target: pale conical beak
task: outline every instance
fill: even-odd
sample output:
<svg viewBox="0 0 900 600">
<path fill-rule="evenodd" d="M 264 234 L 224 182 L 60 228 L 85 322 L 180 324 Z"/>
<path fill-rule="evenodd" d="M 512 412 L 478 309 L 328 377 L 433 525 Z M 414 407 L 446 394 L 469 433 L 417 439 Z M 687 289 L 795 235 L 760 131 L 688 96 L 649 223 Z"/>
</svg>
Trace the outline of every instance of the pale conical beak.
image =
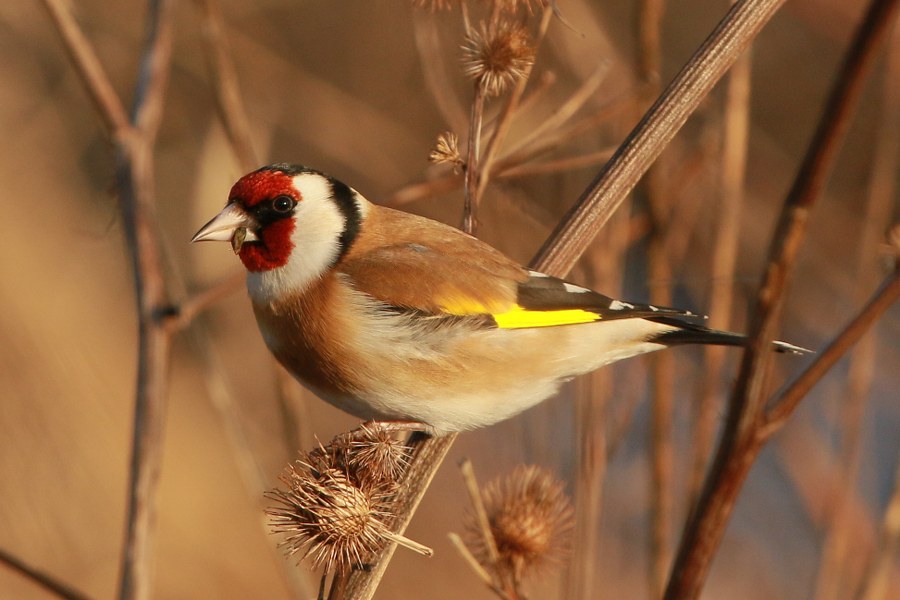
<svg viewBox="0 0 900 600">
<path fill-rule="evenodd" d="M 231 241 L 233 250 L 237 254 L 240 250 L 243 243 L 250 241 L 259 241 L 255 231 L 257 224 L 253 218 L 249 215 L 238 205 L 232 202 L 227 205 L 220 213 L 201 228 L 192 238 L 190 242 L 207 241 Z"/>
</svg>

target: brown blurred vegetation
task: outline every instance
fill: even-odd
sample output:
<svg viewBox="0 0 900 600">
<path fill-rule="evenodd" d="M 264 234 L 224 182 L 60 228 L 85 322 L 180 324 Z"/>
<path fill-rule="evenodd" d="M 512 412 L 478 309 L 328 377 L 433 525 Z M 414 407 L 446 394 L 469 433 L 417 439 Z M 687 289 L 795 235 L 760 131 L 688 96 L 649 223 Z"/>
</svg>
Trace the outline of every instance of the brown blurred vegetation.
<svg viewBox="0 0 900 600">
<path fill-rule="evenodd" d="M 136 326 L 131 275 L 112 187 L 112 153 L 100 123 L 39 2 L 0 2 L 0 125 L 7 141 L 0 148 L 4 250 L 0 259 L 0 547 L 97 598 L 113 597 L 119 570 L 135 373 Z M 336 175 L 374 201 L 389 202 L 397 190 L 436 175 L 425 159 L 437 134 L 449 128 L 463 135 L 471 87 L 458 74 L 458 14 L 415 12 L 408 2 L 222 1 L 222 7 L 257 153 L 265 161 L 301 162 Z M 292 594 L 274 538 L 263 533 L 263 492 L 297 451 L 355 425 L 357 421 L 308 395 L 291 403 L 302 422 L 287 421 L 279 404 L 277 370 L 263 346 L 242 290 L 219 302 L 175 342 L 159 503 L 154 598 L 285 598 Z M 824 597 L 818 575 L 838 482 L 848 367 L 845 360 L 817 388 L 761 457 L 748 482 L 706 586 L 708 598 Z M 744 328 L 743 309 L 758 280 L 774 218 L 806 145 L 838 61 L 865 3 L 845 0 L 793 0 L 767 26 L 754 49 L 750 145 L 737 274 L 734 329 Z M 240 268 L 232 254 L 218 244 L 191 248 L 186 241 L 222 204 L 240 170 L 217 115 L 195 4 L 183 1 L 177 8 L 173 69 L 156 156 L 161 232 L 172 277 L 184 282 L 182 293 L 205 288 Z M 469 456 L 484 481 L 524 461 L 542 464 L 575 481 L 573 388 L 512 421 L 462 436 L 431 488 L 407 535 L 436 549 L 434 559 L 398 551 L 378 597 L 491 598 L 448 543 L 446 532 L 460 530 L 466 496 L 454 463 Z M 885 68 L 880 60 L 823 200 L 814 213 L 787 301 L 782 338 L 817 349 L 850 317 L 884 271 L 884 258 L 872 253 L 860 273 L 857 248 L 882 107 Z M 647 598 L 648 429 L 644 360 L 618 366 L 606 410 L 615 443 L 606 474 L 597 576 L 603 598 Z M 557 78 L 536 108 L 515 123 L 512 138 L 536 126 L 605 60 L 610 70 L 584 114 L 639 96 L 634 57 L 634 2 L 566 0 L 559 4 L 572 29 L 555 21 L 535 67 L 535 77 L 551 71 Z M 900 450 L 900 313 L 895 306 L 877 327 L 871 391 L 860 420 L 859 472 L 849 486 L 851 532 L 839 570 L 847 575 L 835 598 L 849 597 L 877 541 Z M 676 304 L 702 312 L 707 305 L 722 98 L 719 89 L 676 139 L 662 164 L 683 226 L 683 255 L 672 275 Z M 478 234 L 525 263 L 596 172 L 594 167 L 501 180 L 486 190 Z M 142 3 L 75 0 L 72 8 L 122 97 L 131 94 L 142 36 Z M 663 24 L 664 82 L 682 65 L 725 10 L 724 0 L 671 1 Z M 684 522 L 690 406 L 703 374 L 699 350 L 676 349 L 676 523 Z M 649 297 L 643 237 L 627 255 L 625 282 L 597 279 L 592 265 L 612 234 L 605 234 L 571 279 L 639 301 Z M 599 151 L 619 142 L 640 113 L 630 108 L 613 112 L 600 129 L 569 141 L 561 155 Z M 408 210 L 459 224 L 460 191 L 402 204 Z M 49 598 L 24 578 L 0 566 L 0 598 Z M 563 575 L 549 574 L 533 584 L 532 598 L 557 597 Z M 425 78 L 445 68 L 455 84 L 434 98 Z M 417 48 L 416 39 L 437 31 L 442 52 Z M 784 380 L 809 359 L 778 357 Z M 244 429 L 236 431 L 223 417 L 223 403 L 237 411 Z M 735 373 L 736 351 L 729 353 L 722 394 Z M 900 595 L 900 562 L 894 556 L 891 591 Z M 609 227 L 629 227 L 623 217 Z"/>
</svg>

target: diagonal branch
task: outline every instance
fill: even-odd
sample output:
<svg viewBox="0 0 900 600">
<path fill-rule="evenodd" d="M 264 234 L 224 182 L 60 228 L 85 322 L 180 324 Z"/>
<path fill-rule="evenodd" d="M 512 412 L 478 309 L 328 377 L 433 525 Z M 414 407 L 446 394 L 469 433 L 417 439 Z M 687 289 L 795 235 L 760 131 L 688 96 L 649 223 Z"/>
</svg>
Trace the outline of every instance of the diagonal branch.
<svg viewBox="0 0 900 600">
<path fill-rule="evenodd" d="M 876 320 L 900 297 L 900 269 L 896 269 L 887 278 L 873 297 L 860 312 L 842 331 L 790 385 L 776 395 L 763 417 L 763 425 L 759 430 L 759 435 L 766 439 L 783 426 L 805 396 L 811 389 L 859 340 L 871 327 Z"/>
<path fill-rule="evenodd" d="M 219 0 L 195 0 L 200 8 L 202 19 L 201 26 L 209 69 L 213 77 L 218 110 L 232 147 L 243 171 L 247 172 L 258 166 L 258 159 L 253 147 L 249 121 L 238 83 L 237 73 L 231 53 L 228 47 L 224 21 Z"/>
<path fill-rule="evenodd" d="M 0 549 L 0 564 L 6 565 L 10 569 L 17 572 L 50 593 L 60 598 L 67 600 L 88 600 L 88 596 L 41 570 L 28 564 L 24 561 L 3 549 Z"/>
<path fill-rule="evenodd" d="M 113 87 L 92 46 L 83 33 L 63 0 L 42 0 L 63 42 L 73 64 L 77 70 L 100 115 L 111 137 L 121 137 L 131 130 L 131 124 L 122 102 Z"/>
</svg>

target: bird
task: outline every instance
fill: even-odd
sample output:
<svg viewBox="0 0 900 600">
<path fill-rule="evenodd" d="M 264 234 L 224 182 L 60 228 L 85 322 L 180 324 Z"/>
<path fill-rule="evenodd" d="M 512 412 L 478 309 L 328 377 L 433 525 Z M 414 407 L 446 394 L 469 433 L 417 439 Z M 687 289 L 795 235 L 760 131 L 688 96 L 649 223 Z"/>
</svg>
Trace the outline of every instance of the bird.
<svg viewBox="0 0 900 600">
<path fill-rule="evenodd" d="M 588 288 L 523 267 L 488 244 L 449 225 L 370 202 L 356 190 L 323 172 L 297 164 L 275 163 L 242 176 L 231 188 L 225 208 L 196 233 L 191 241 L 228 241 L 247 271 L 247 291 L 264 344 L 291 375 L 322 399 L 362 420 L 419 423 L 436 436 L 484 427 L 511 417 L 554 395 L 564 381 L 626 358 L 682 344 L 744 345 L 747 337 L 698 325 L 698 316 L 689 311 L 613 299 Z M 780 341 L 772 342 L 775 351 L 803 353 L 805 349 Z"/>
</svg>

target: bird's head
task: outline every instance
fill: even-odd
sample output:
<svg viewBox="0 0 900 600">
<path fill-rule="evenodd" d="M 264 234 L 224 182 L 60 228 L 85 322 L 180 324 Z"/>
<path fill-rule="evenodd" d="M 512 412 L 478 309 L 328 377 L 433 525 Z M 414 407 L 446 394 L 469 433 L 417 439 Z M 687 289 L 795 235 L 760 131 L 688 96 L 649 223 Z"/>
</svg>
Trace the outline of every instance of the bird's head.
<svg viewBox="0 0 900 600">
<path fill-rule="evenodd" d="M 225 208 L 197 232 L 191 241 L 229 241 L 248 271 L 256 273 L 280 270 L 298 285 L 320 275 L 339 261 L 355 239 L 367 206 L 366 201 L 348 186 L 320 172 L 298 165 L 272 164 L 241 177 L 231 189 Z"/>
</svg>

